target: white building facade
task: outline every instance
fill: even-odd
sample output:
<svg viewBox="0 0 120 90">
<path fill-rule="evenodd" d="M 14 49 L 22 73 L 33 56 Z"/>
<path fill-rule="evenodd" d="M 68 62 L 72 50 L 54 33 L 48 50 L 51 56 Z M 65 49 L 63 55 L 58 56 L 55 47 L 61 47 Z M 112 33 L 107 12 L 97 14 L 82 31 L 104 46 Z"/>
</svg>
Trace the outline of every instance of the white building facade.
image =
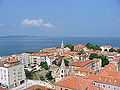
<svg viewBox="0 0 120 90">
<path fill-rule="evenodd" d="M 17 86 L 25 82 L 25 77 L 24 66 L 25 65 L 21 64 L 21 62 L 16 60 L 12 61 L 13 60 L 9 61 L 11 60 L 6 60 L 6 61 L 1 63 L 0 66 L 0 87 L 12 88 Z"/>
</svg>

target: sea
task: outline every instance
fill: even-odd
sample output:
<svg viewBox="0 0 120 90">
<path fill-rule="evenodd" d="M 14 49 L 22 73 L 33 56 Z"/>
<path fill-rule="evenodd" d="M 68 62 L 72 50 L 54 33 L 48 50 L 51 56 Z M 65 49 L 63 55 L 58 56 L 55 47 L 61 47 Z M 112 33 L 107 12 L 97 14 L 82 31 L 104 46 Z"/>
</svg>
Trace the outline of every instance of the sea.
<svg viewBox="0 0 120 90">
<path fill-rule="evenodd" d="M 101 46 L 102 45 L 110 45 L 114 47 L 120 47 L 120 37 L 59 37 L 43 36 L 3 36 L 5 37 L 0 37 L 0 56 L 5 56 L 15 54 L 19 54 L 25 52 L 37 52 L 41 51 L 39 50 L 43 48 L 56 47 L 60 47 L 62 41 L 64 41 L 64 45 L 69 44 L 71 44 L 76 45 L 80 43 L 81 44 L 87 45 L 85 44 L 89 43 L 93 43 L 92 44 Z"/>
</svg>

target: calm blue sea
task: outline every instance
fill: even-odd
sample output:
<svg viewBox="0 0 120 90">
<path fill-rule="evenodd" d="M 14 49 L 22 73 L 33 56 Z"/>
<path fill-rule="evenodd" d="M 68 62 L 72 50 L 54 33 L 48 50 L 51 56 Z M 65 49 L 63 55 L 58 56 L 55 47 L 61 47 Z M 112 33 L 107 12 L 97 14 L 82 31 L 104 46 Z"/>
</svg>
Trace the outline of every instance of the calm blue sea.
<svg viewBox="0 0 120 90">
<path fill-rule="evenodd" d="M 61 43 L 62 39 L 64 42 L 64 44 L 70 43 L 74 45 L 81 43 L 84 44 L 89 43 L 93 43 L 95 45 L 110 45 L 114 47 L 120 47 L 120 38 L 106 38 L 100 37 L 102 38 L 90 37 L 52 37 L 36 36 L 8 36 L 4 37 L 0 37 L 0 56 L 4 55 L 19 54 L 17 53 L 28 52 L 36 52 L 43 48 L 52 47 L 59 47 Z"/>
</svg>

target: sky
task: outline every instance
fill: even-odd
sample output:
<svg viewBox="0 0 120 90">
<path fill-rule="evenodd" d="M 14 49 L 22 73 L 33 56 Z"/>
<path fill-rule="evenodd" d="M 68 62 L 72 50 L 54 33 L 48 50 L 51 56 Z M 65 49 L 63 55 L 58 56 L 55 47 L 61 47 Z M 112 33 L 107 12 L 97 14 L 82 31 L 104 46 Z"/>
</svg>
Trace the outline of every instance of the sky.
<svg viewBox="0 0 120 90">
<path fill-rule="evenodd" d="M 120 0 L 0 0 L 0 36 L 15 35 L 19 35 L 38 36 L 59 36 L 78 37 L 120 37 Z"/>
</svg>

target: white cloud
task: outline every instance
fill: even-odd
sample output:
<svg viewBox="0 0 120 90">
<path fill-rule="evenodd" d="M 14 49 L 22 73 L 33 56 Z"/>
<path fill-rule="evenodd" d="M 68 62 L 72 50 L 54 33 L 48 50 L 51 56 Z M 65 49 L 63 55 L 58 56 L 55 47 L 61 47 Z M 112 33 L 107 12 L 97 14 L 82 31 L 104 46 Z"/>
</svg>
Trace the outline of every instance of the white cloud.
<svg viewBox="0 0 120 90">
<path fill-rule="evenodd" d="M 51 28 L 56 27 L 54 25 L 48 22 L 49 23 L 45 23 L 43 19 L 24 19 L 22 22 L 23 25 L 32 26 L 39 26 L 47 28 Z"/>
<path fill-rule="evenodd" d="M 46 28 L 51 28 L 55 27 L 53 24 L 49 23 L 45 23 L 44 26 Z"/>
</svg>

